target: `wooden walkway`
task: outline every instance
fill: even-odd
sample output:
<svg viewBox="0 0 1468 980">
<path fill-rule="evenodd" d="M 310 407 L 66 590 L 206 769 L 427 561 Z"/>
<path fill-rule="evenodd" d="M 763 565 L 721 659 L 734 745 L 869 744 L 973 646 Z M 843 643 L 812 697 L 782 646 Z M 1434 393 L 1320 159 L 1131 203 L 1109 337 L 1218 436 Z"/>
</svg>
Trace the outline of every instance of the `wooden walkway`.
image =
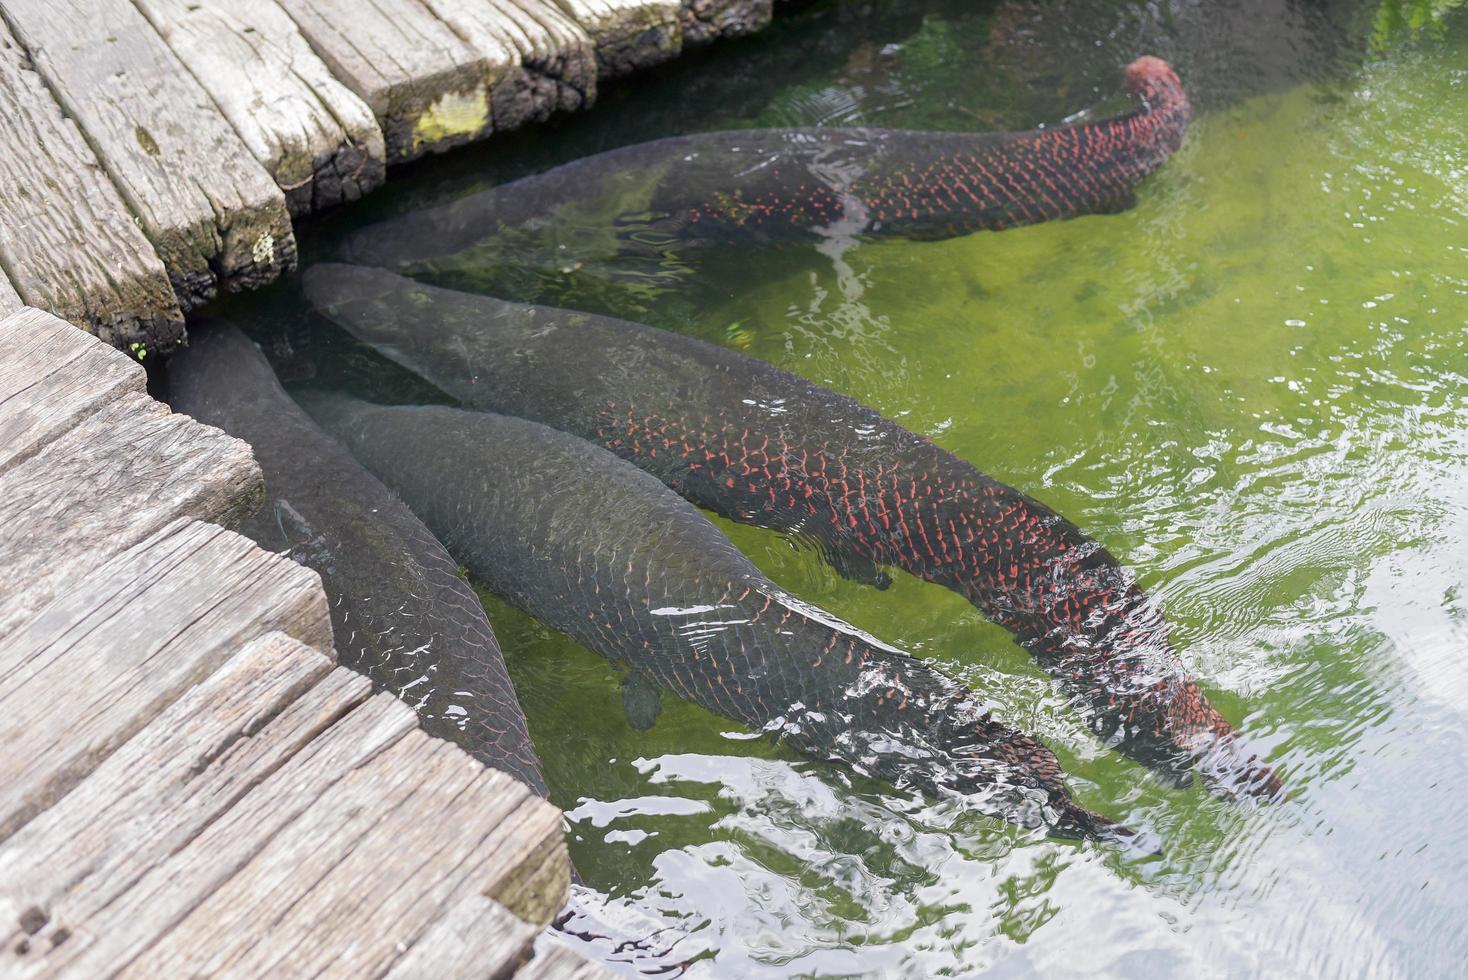
<svg viewBox="0 0 1468 980">
<path fill-rule="evenodd" d="M 140 365 L 50 314 L 23 308 L 0 321 L 0 568 L 0 933 L 0 977 L 318 976 L 416 978 L 608 975 L 557 946 L 532 959 L 532 942 L 564 901 L 569 879 L 561 813 L 519 783 L 420 731 L 413 710 L 334 662 L 326 600 L 317 574 L 221 528 L 259 503 L 262 481 L 248 446 L 151 400 Z"/>
<path fill-rule="evenodd" d="M 758 29 L 770 20 L 771 0 L 6 0 L 0 0 L 0 311 L 23 303 L 52 312 L 140 358 L 167 352 L 185 339 L 184 314 L 225 292 L 267 283 L 296 263 L 293 217 L 358 198 L 383 182 L 390 166 L 594 102 L 599 80 L 667 60 L 687 45 Z"/>
</svg>

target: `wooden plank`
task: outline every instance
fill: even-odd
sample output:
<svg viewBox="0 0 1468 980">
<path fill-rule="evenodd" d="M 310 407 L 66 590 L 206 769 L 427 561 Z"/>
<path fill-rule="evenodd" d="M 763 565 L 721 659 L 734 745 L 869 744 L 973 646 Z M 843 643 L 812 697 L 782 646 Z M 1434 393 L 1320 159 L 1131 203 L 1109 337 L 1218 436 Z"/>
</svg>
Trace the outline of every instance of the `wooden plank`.
<svg viewBox="0 0 1468 980">
<path fill-rule="evenodd" d="M 559 944 L 546 944 L 546 948 L 539 952 L 531 962 L 516 975 L 517 980 L 610 980 L 617 975 L 606 968 L 579 955 L 567 947 Z"/>
<path fill-rule="evenodd" d="M 231 290 L 265 284 L 295 264 L 295 242 L 282 194 L 185 67 L 128 0 L 5 0 L 0 12 L 67 113 L 78 125 L 162 258 L 185 311 L 212 299 L 219 285 Z"/>
<path fill-rule="evenodd" d="M 89 574 L 69 579 L 57 598 L 0 643 L 0 745 L 0 841 L 9 836 L 94 770 L 102 760 L 250 639 L 276 629 L 309 644 L 330 648 L 331 626 L 318 575 L 282 557 L 264 552 L 239 535 L 211 525 L 179 521 Z"/>
<path fill-rule="evenodd" d="M 278 632 L 251 642 L 118 749 L 74 789 L 0 846 L 0 972 L 38 960 L 49 946 L 49 939 L 128 889 L 145 871 L 181 848 L 262 779 L 279 768 L 322 731 L 370 695 L 370 682 L 346 670 L 332 671 L 331 658 Z M 47 933 L 35 941 L 27 939 L 48 926 Z"/>
<path fill-rule="evenodd" d="M 0 475 L 36 453 L 39 449 L 102 407 L 130 393 L 145 394 L 147 376 L 140 365 L 74 326 L 40 310 L 24 309 L 0 322 L 0 343 L 7 354 L 0 361 L 0 439 Z"/>
<path fill-rule="evenodd" d="M 559 6 L 586 31 L 595 43 L 598 68 L 603 77 L 617 76 L 666 61 L 680 53 L 683 41 L 680 0 L 558 0 Z"/>
<path fill-rule="evenodd" d="M 257 159 L 280 186 L 293 215 L 356 200 L 384 182 L 386 165 L 383 137 L 369 106 L 332 76 L 324 63 L 314 54 L 289 16 L 274 0 L 253 0 L 245 6 L 231 0 L 135 0 L 136 4 L 209 94 Z"/>
<path fill-rule="evenodd" d="M 492 76 L 492 118 L 495 131 L 502 131 L 545 118 L 558 109 L 574 110 L 590 104 L 595 99 L 597 74 L 594 43 L 587 33 L 550 0 L 423 0 L 426 6 L 474 49 L 489 54 L 491 64 L 498 66 Z"/>
<path fill-rule="evenodd" d="M 0 317 L 5 317 L 17 312 L 23 308 L 23 303 L 8 279 L 2 268 L 0 268 Z"/>
<path fill-rule="evenodd" d="M 379 772 L 372 762 L 416 727 L 411 708 L 382 693 L 351 711 L 316 738 L 179 849 L 151 867 L 124 892 L 103 904 L 88 903 L 86 891 L 72 892 L 70 900 L 51 909 L 49 919 L 32 939 L 45 947 L 43 971 L 47 976 L 78 977 L 112 976 L 187 917 L 268 847 L 300 817 L 347 779 L 362 781 L 364 771 Z M 362 804 L 358 818 L 368 823 L 380 812 L 381 794 L 393 785 L 391 777 L 374 782 L 377 795 Z M 283 910 L 275 909 L 255 926 L 268 931 Z M 288 869 L 285 874 L 309 885 L 308 868 Z M 338 840 L 338 847 L 352 847 L 356 839 Z M 56 942 L 56 934 L 64 930 L 65 942 Z M 213 935 L 205 946 L 216 948 Z"/>
<path fill-rule="evenodd" d="M 418 980 L 431 977 L 439 980 L 496 980 L 512 976 L 518 967 L 530 958 L 537 930 L 485 896 L 471 893 L 456 901 L 440 919 L 428 928 L 386 974 L 386 980 Z"/>
<path fill-rule="evenodd" d="M 163 264 L 72 120 L 65 117 L 19 44 L 0 23 L 0 264 L 24 302 L 50 311 L 94 333 L 108 343 L 121 347 L 136 343 L 158 349 L 178 344 L 184 336 L 184 321 Z"/>
<path fill-rule="evenodd" d="M 682 0 L 681 18 L 683 29 L 683 42 L 685 46 L 705 43 L 718 39 L 747 35 L 761 30 L 770 24 L 773 14 L 773 0 Z"/>
<path fill-rule="evenodd" d="M 491 132 L 490 81 L 511 68 L 509 51 L 475 51 L 417 0 L 376 0 L 368 5 L 346 0 L 279 0 L 328 69 L 371 107 L 384 134 L 388 164 L 399 163 L 469 142 Z"/>
<path fill-rule="evenodd" d="M 354 977 L 382 975 L 399 956 L 399 944 L 410 944 L 461 897 L 494 888 L 502 872 L 506 832 L 520 825 L 523 810 L 551 811 L 559 832 L 559 813 L 508 775 L 485 768 L 456 747 L 414 730 L 368 763 L 346 775 L 297 820 L 274 836 L 255 858 L 122 971 L 120 977 L 204 976 L 269 977 L 282 975 Z M 199 841 L 214 836 L 212 827 Z"/>
<path fill-rule="evenodd" d="M 76 578 L 182 516 L 226 524 L 235 523 L 256 509 L 263 494 L 260 472 L 247 445 L 184 416 L 173 414 L 146 395 L 131 393 L 107 404 L 31 456 L 0 475 L 0 581 L 0 638 L 53 596 L 61 582 Z"/>
</svg>

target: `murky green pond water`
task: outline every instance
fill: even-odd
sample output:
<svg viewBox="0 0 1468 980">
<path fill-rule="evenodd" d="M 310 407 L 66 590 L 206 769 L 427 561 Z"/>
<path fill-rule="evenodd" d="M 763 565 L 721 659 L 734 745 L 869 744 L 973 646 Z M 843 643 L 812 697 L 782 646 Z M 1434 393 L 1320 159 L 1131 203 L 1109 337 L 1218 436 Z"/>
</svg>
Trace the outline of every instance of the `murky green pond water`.
<svg viewBox="0 0 1468 980">
<path fill-rule="evenodd" d="M 1267 751 L 1292 789 L 1287 804 L 1252 810 L 1160 783 L 1142 768 L 1102 749 L 1031 659 L 957 595 L 904 575 L 885 593 L 850 583 L 770 531 L 719 524 L 779 584 L 995 695 L 1007 720 L 1055 747 L 1082 802 L 1159 833 L 1166 856 L 1139 861 L 1093 845 L 1059 842 L 799 759 L 698 708 L 670 700 L 652 731 L 634 732 L 622 714 L 617 675 L 604 660 L 493 600 L 487 600 L 586 884 L 685 933 L 677 949 L 727 976 L 1172 975 L 1416 976 L 1461 974 L 1468 951 L 1468 656 L 1468 16 L 1448 14 L 1441 30 L 1371 41 L 1374 9 L 1349 5 L 1088 3 L 827 3 L 792 14 L 766 37 L 709 52 L 609 92 L 596 112 L 417 168 L 400 189 L 345 215 L 310 248 L 329 257 L 338 231 L 614 145 L 699 129 L 833 123 L 959 129 L 1017 129 L 1120 106 L 1120 67 L 1148 51 L 1174 60 L 1197 110 L 1183 150 L 1144 185 L 1134 211 L 932 243 L 888 242 L 849 249 L 661 256 L 643 268 L 611 270 L 569 253 L 473 258 L 443 280 L 508 297 L 614 313 L 724 343 L 852 395 L 1059 510 L 1125 560 L 1167 608 L 1182 655 L 1215 704 Z M 389 388 L 405 381 L 323 322 L 265 316 L 292 303 L 289 287 L 251 303 L 283 371 Z"/>
</svg>

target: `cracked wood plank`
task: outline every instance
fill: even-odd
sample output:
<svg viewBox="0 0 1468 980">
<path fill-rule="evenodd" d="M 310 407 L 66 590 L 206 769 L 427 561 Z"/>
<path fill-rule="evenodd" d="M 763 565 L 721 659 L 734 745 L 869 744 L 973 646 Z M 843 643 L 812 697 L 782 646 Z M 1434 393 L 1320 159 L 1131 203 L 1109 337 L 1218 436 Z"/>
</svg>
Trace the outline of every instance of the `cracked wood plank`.
<svg viewBox="0 0 1468 980">
<path fill-rule="evenodd" d="M 537 929 L 516 917 L 493 900 L 478 894 L 469 894 L 456 901 L 442 917 L 428 928 L 386 974 L 386 980 L 418 980 L 429 977 L 439 980 L 498 980 L 512 976 L 517 968 L 530 958 Z"/>
<path fill-rule="evenodd" d="M 517 980 L 612 980 L 616 975 L 604 967 L 584 958 L 565 946 L 557 944 L 546 944 L 547 948 L 537 954 L 533 960 L 516 974 Z"/>
<path fill-rule="evenodd" d="M 465 895 L 495 893 L 527 838 L 565 858 L 559 812 L 504 773 L 486 769 L 458 748 L 415 730 L 340 780 L 230 878 L 125 969 L 121 977 L 220 975 L 269 978 L 287 969 L 297 975 L 353 977 L 382 975 L 400 955 L 398 943 L 410 944 Z M 532 835 L 527 824 L 532 816 L 548 833 Z M 254 793 L 230 814 L 248 812 Z M 556 910 L 544 909 L 541 923 Z"/>
<path fill-rule="evenodd" d="M 331 658 L 275 631 L 250 642 L 113 753 L 71 791 L 0 845 L 0 972 L 22 972 L 36 964 L 67 922 L 81 922 L 126 890 L 151 867 L 180 850 L 254 786 L 283 765 L 326 728 L 370 696 L 370 682 L 346 670 L 332 670 Z"/>
<path fill-rule="evenodd" d="M 48 310 L 120 348 L 133 342 L 159 348 L 178 344 L 184 336 L 184 320 L 165 268 L 72 119 L 66 118 L 21 47 L 0 22 L 0 264 L 24 303 Z"/>
<path fill-rule="evenodd" d="M 263 285 L 295 265 L 295 242 L 282 192 L 253 157 L 210 98 L 137 9 L 127 0 L 5 0 L 0 13 L 61 106 L 77 123 L 163 261 L 185 312 L 213 298 L 219 286 L 231 290 Z"/>
<path fill-rule="evenodd" d="M 597 71 L 594 42 L 580 26 L 550 0 L 423 0 L 427 7 L 474 49 L 488 53 L 494 70 L 491 90 L 493 128 L 499 132 L 544 119 L 557 110 L 577 110 L 595 100 Z"/>
<path fill-rule="evenodd" d="M 383 137 L 372 111 L 361 99 L 333 77 L 324 63 L 314 54 L 287 13 L 273 0 L 254 0 L 245 6 L 229 0 L 135 0 L 136 4 L 209 94 L 257 159 L 280 186 L 293 215 L 356 200 L 384 182 L 386 162 Z"/>
<path fill-rule="evenodd" d="M 585 30 L 595 43 L 599 72 L 604 77 L 618 76 L 667 61 L 681 52 L 683 41 L 680 0 L 557 0 L 560 7 Z"/>
<path fill-rule="evenodd" d="M 370 822 L 382 806 L 395 774 L 382 774 L 376 760 L 416 728 L 411 708 L 381 693 L 352 710 L 306 744 L 198 833 L 138 877 L 125 891 L 104 903 L 92 903 L 83 891 L 75 893 L 76 905 L 56 905 L 30 941 L 46 949 L 32 969 L 46 976 L 85 978 L 116 975 L 186 919 L 265 851 L 307 812 L 331 797 L 340 782 L 362 783 L 364 771 L 382 779 L 367 778 L 369 792 L 357 796 L 361 821 Z M 223 934 L 225 920 L 219 919 L 219 932 L 211 934 L 196 953 L 204 957 L 246 937 Z M 265 943 L 281 907 L 255 922 L 250 934 Z M 309 867 L 279 869 L 284 877 L 310 888 Z M 360 842 L 354 837 L 336 840 L 337 849 L 349 849 Z M 337 949 L 323 937 L 322 956 L 333 956 Z M 412 773 L 397 773 L 397 779 L 410 778 Z"/>
<path fill-rule="evenodd" d="M 0 757 L 0 840 L 10 835 L 67 792 L 190 687 L 207 677 L 240 645 L 266 632 L 280 630 L 304 642 L 329 648 L 332 634 L 324 595 L 316 573 L 260 549 L 232 531 L 194 521 L 178 521 L 91 573 L 72 576 L 52 601 L 0 643 L 0 743 L 8 747 Z"/>
<path fill-rule="evenodd" d="M 5 317 L 17 312 L 23 308 L 23 303 L 6 276 L 2 268 L 0 268 L 0 317 Z"/>
<path fill-rule="evenodd" d="M 0 322 L 0 342 L 7 354 L 0 362 L 0 445 L 0 475 L 37 453 L 41 448 L 103 406 L 130 393 L 145 394 L 146 377 L 142 367 L 71 324 L 40 310 L 25 308 Z"/>
<path fill-rule="evenodd" d="M 334 75 L 365 101 L 377 118 L 384 136 L 388 164 L 395 164 L 464 144 L 491 132 L 490 80 L 508 67 L 508 53 L 476 51 L 417 0 L 373 0 L 367 4 L 349 0 L 279 0 L 312 47 Z"/>
<path fill-rule="evenodd" d="M 685 46 L 707 43 L 717 39 L 743 36 L 762 30 L 771 23 L 773 15 L 773 0 L 682 0 L 681 16 Z"/>
<path fill-rule="evenodd" d="M 234 524 L 257 508 L 263 494 L 261 474 L 247 444 L 169 410 L 144 394 L 130 393 L 106 404 L 32 455 L 0 475 L 0 568 L 7 570 L 0 582 L 0 638 L 10 632 L 33 611 L 50 600 L 64 581 L 74 579 L 180 517 Z"/>
</svg>

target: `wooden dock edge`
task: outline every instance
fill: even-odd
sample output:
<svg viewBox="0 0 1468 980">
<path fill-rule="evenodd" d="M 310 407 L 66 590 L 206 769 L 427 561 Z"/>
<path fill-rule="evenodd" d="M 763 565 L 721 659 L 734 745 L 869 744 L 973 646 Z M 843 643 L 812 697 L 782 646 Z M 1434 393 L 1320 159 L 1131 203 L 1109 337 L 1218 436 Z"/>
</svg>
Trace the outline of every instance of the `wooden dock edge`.
<svg viewBox="0 0 1468 980">
<path fill-rule="evenodd" d="M 0 452 L 0 560 L 19 572 L 0 586 L 0 893 L 0 975 L 20 978 L 173 975 L 395 977 L 510 976 L 523 967 L 547 977 L 609 977 L 604 968 L 561 952 L 532 958 L 534 937 L 564 905 L 570 876 L 561 812 L 522 784 L 423 732 L 412 709 L 335 663 L 325 595 L 317 574 L 212 522 L 240 516 L 259 495 L 259 472 L 245 444 L 152 402 L 142 390 L 142 368 L 98 340 L 41 311 L 26 308 L 0 320 L 0 339 L 12 355 L 0 370 L 0 431 L 23 435 Z M 45 475 L 44 507 L 20 495 Z M 58 533 L 54 515 L 69 515 L 72 529 Z M 186 456 L 205 461 L 193 471 L 179 462 Z"/>
</svg>

